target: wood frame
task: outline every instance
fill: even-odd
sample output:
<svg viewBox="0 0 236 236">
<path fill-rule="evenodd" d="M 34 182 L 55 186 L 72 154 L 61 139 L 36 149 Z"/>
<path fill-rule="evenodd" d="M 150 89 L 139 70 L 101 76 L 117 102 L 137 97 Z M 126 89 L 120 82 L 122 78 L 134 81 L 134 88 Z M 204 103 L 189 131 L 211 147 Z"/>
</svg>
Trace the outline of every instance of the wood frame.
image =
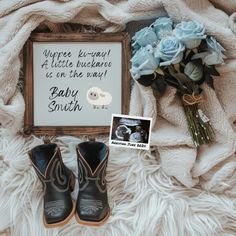
<svg viewBox="0 0 236 236">
<path fill-rule="evenodd" d="M 121 100 L 122 108 L 122 114 L 127 114 L 129 110 L 130 90 L 130 75 L 129 71 L 130 67 L 130 37 L 128 33 L 78 33 L 80 34 L 74 33 L 33 33 L 26 43 L 24 49 L 24 93 L 25 105 L 24 128 L 24 133 L 27 135 L 33 134 L 38 135 L 63 135 L 67 134 L 72 135 L 82 135 L 80 134 L 88 135 L 109 134 L 110 126 L 42 126 L 34 126 L 34 106 L 33 75 L 33 42 L 122 42 L 122 96 L 121 94 L 122 102 Z"/>
</svg>

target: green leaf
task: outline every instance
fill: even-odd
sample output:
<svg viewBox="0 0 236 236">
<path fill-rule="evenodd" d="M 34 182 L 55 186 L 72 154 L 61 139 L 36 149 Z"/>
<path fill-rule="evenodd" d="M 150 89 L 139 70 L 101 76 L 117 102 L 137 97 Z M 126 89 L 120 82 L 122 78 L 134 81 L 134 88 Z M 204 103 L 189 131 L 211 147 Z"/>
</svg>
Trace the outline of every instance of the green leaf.
<svg viewBox="0 0 236 236">
<path fill-rule="evenodd" d="M 165 78 L 159 78 L 155 80 L 153 84 L 154 88 L 158 90 L 161 95 L 163 95 L 165 93 L 167 85 L 164 79 Z"/>
<path fill-rule="evenodd" d="M 218 71 L 216 70 L 214 66 L 205 66 L 204 69 L 204 80 L 213 90 L 214 88 L 213 78 L 212 75 L 216 75 L 215 76 L 219 75 Z"/>
<path fill-rule="evenodd" d="M 160 67 L 158 67 L 155 71 L 157 74 L 164 75 L 164 73 Z"/>
<path fill-rule="evenodd" d="M 191 78 L 190 80 L 187 76 L 188 75 L 186 75 L 183 73 L 177 73 L 173 76 L 178 80 L 182 82 L 180 83 L 192 84 Z"/>
<path fill-rule="evenodd" d="M 167 74 L 164 76 L 164 78 L 165 82 L 169 85 L 178 89 L 179 85 L 178 81 L 172 76 Z"/>
<path fill-rule="evenodd" d="M 189 87 L 184 81 L 184 76 L 183 76 L 179 73 L 177 74 L 176 72 L 175 77 L 176 81 L 177 79 L 178 85 L 178 90 L 182 92 L 183 93 L 192 93 L 192 89 L 190 88 Z"/>
<path fill-rule="evenodd" d="M 184 72 L 192 81 L 196 82 L 200 80 L 201 80 L 201 79 L 203 75 L 203 67 L 202 63 L 197 60 L 193 60 L 193 61 L 188 62 L 185 67 Z"/>
<path fill-rule="evenodd" d="M 146 87 L 151 86 L 155 79 L 156 79 L 154 74 L 151 74 L 147 75 L 143 75 L 138 79 L 137 80 L 139 83 Z"/>
<path fill-rule="evenodd" d="M 186 92 L 192 93 L 192 89 L 190 88 L 193 86 L 191 86 L 193 82 L 184 74 L 182 73 L 175 73 L 174 67 L 173 69 L 171 66 L 169 67 L 168 68 L 170 75 L 176 79 L 178 83 L 178 88 L 181 92 L 185 93 Z"/>
<path fill-rule="evenodd" d="M 187 64 L 190 60 L 191 62 L 192 57 L 194 54 L 195 53 L 191 50 L 187 55 L 185 59 L 183 61 L 184 64 Z"/>
<path fill-rule="evenodd" d="M 208 73 L 214 76 L 220 76 L 219 72 L 217 71 L 214 65 L 212 66 L 206 66 L 206 71 L 207 69 Z"/>
<path fill-rule="evenodd" d="M 176 72 L 180 72 L 180 64 L 178 63 L 176 64 L 174 64 L 173 67 L 174 67 Z"/>
<path fill-rule="evenodd" d="M 205 52 L 209 49 L 208 48 L 207 44 L 206 39 L 202 39 L 201 43 L 198 48 L 199 49 L 199 53 L 201 52 Z"/>
<path fill-rule="evenodd" d="M 189 78 L 188 77 L 188 76 L 183 73 L 176 73 L 174 76 L 177 80 L 182 88 L 187 90 L 189 93 L 193 93 L 192 92 L 194 88 L 194 82 Z"/>
<path fill-rule="evenodd" d="M 187 49 L 185 52 L 184 58 L 188 58 L 186 57 L 190 54 L 191 50 L 192 49 Z"/>
<path fill-rule="evenodd" d="M 211 75 L 207 74 L 206 73 L 205 79 L 205 81 L 212 89 L 216 89 L 214 88 L 213 77 Z"/>
</svg>

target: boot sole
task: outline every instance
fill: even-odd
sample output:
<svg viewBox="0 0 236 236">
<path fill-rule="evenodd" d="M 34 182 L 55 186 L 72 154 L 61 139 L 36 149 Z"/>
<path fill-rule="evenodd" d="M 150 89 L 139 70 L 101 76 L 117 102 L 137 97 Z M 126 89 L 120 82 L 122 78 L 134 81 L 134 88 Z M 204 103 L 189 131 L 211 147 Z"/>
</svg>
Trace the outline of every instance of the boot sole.
<svg viewBox="0 0 236 236">
<path fill-rule="evenodd" d="M 88 226 L 92 226 L 96 227 L 104 225 L 107 221 L 110 216 L 110 208 L 106 216 L 100 221 L 95 222 L 93 221 L 85 221 L 80 219 L 76 211 L 75 216 L 77 222 L 82 225 Z"/>
<path fill-rule="evenodd" d="M 76 204 L 73 200 L 73 207 L 71 212 L 67 218 L 62 221 L 55 223 L 50 224 L 46 223 L 46 222 L 45 218 L 43 218 L 43 222 L 45 227 L 48 228 L 60 227 L 63 226 L 69 222 L 74 215 L 76 207 Z"/>
</svg>

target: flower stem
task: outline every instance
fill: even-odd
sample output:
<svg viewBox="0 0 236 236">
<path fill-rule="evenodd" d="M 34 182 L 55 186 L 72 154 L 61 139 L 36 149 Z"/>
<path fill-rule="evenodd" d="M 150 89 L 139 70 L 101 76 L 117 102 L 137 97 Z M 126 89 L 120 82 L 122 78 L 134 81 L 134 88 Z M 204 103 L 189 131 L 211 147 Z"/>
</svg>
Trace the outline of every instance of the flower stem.
<svg viewBox="0 0 236 236">
<path fill-rule="evenodd" d="M 200 116 L 199 112 L 198 111 L 198 105 L 196 104 L 192 105 L 184 105 L 184 108 L 188 124 L 189 131 L 193 139 L 195 146 L 198 147 L 202 145 L 202 144 L 206 144 L 212 141 L 214 137 L 214 131 L 209 121 L 203 121 L 203 120 Z"/>
</svg>

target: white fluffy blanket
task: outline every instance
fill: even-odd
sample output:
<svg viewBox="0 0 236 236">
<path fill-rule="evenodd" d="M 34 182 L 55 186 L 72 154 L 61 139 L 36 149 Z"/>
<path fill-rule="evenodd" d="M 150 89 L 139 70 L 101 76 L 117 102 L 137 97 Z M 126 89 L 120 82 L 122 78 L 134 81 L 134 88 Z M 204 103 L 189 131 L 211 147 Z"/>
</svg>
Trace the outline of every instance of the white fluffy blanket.
<svg viewBox="0 0 236 236">
<path fill-rule="evenodd" d="M 25 0 L 0 0 L 0 123 L 2 124 L 0 146 L 0 231 L 9 228 L 12 235 L 41 235 L 74 235 L 79 234 L 91 236 L 96 235 L 115 235 L 119 236 L 128 235 L 163 235 L 167 236 L 210 235 L 236 235 L 236 175 L 235 138 L 234 123 L 236 119 L 235 93 L 236 89 L 236 34 L 235 17 L 236 5 L 235 1 L 205 0 L 138 0 L 120 1 L 90 0 L 53 1 Z M 43 22 L 56 31 L 60 31 L 60 27 L 51 23 L 71 22 L 99 26 L 107 32 L 124 30 L 127 23 L 134 20 L 150 19 L 167 14 L 175 21 L 183 19 L 194 19 L 205 23 L 208 34 L 214 35 L 224 47 L 228 58 L 225 64 L 218 69 L 222 75 L 215 80 L 216 92 L 204 85 L 204 91 L 206 99 L 201 107 L 211 120 L 216 133 L 215 142 L 196 150 L 189 135 L 182 106 L 176 97 L 174 89 L 169 89 L 164 97 L 156 99 L 150 89 L 134 84 L 131 96 L 130 114 L 148 116 L 153 117 L 152 150 L 148 151 L 132 151 L 125 149 L 112 148 L 109 161 L 107 175 L 110 204 L 112 208 L 112 215 L 106 225 L 98 229 L 80 226 L 73 220 L 63 228 L 46 230 L 42 224 L 42 188 L 28 160 L 27 151 L 42 142 L 40 138 L 32 137 L 25 138 L 15 132 L 21 129 L 24 110 L 24 101 L 17 87 L 21 62 L 20 53 L 25 42 L 33 30 Z M 63 150 L 63 157 L 66 164 L 77 174 L 75 146 L 81 139 L 73 137 L 59 137 L 55 140 Z"/>
</svg>

